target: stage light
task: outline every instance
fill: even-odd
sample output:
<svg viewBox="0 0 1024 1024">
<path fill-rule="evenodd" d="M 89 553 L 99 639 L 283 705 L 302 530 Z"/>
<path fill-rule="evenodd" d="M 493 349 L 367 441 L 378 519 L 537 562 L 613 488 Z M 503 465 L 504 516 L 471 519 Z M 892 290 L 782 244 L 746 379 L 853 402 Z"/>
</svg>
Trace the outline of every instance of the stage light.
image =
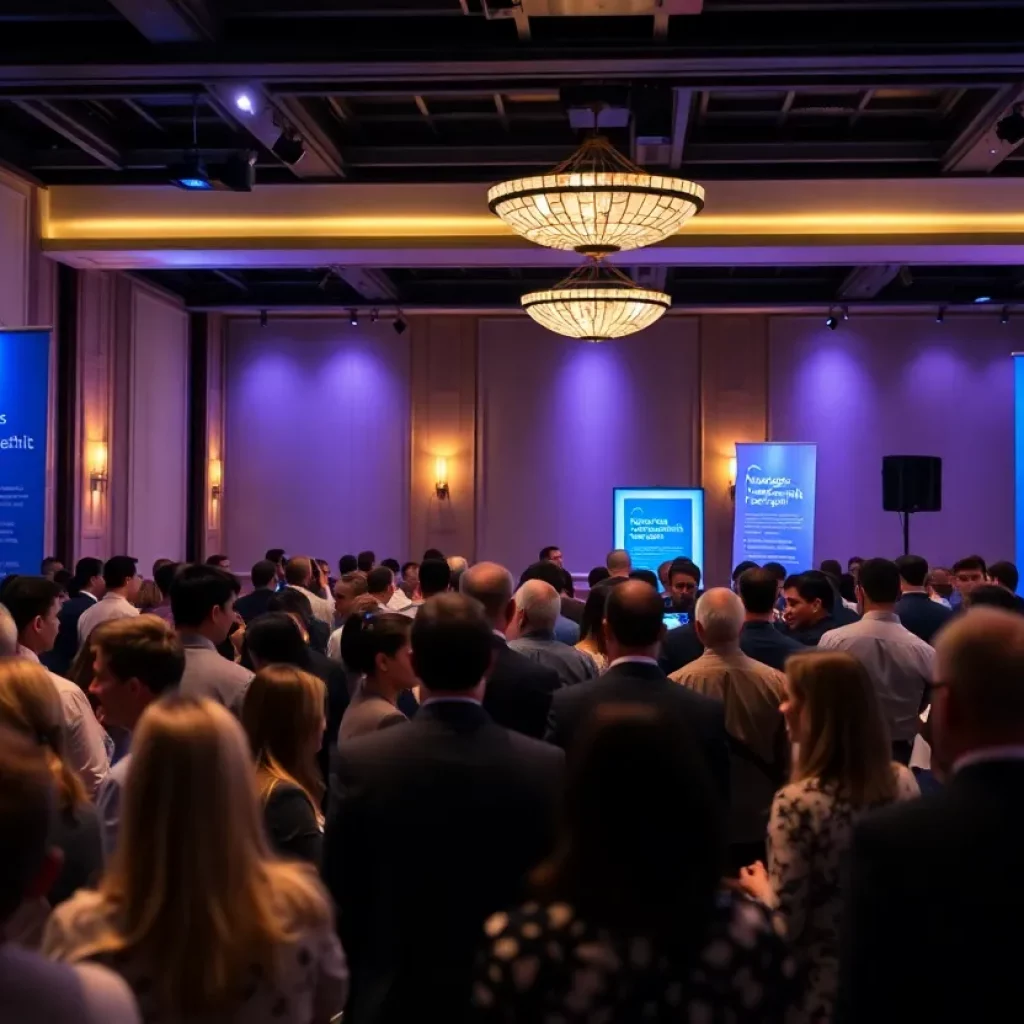
<svg viewBox="0 0 1024 1024">
<path fill-rule="evenodd" d="M 252 114 L 255 110 L 252 98 L 248 92 L 239 92 L 235 98 L 235 106 L 241 111 L 248 114 Z"/>
<path fill-rule="evenodd" d="M 182 163 L 168 167 L 170 182 L 181 189 L 197 191 L 213 189 L 204 161 L 197 151 L 189 151 Z"/>
<path fill-rule="evenodd" d="M 356 310 L 350 310 L 350 315 L 349 313 L 351 327 L 358 327 L 359 321 L 358 314 Z"/>
<path fill-rule="evenodd" d="M 1004 307 L 1001 314 L 1000 323 L 1005 325 L 1005 324 L 1009 323 L 1010 317 L 1009 307 Z"/>
<path fill-rule="evenodd" d="M 402 335 L 406 330 L 408 325 L 400 314 L 393 323 L 393 329 L 398 336 Z"/>
<path fill-rule="evenodd" d="M 828 317 L 826 319 L 825 324 L 828 329 L 835 331 L 839 325 L 839 319 L 830 308 Z"/>
<path fill-rule="evenodd" d="M 260 311 L 259 324 L 261 328 L 267 328 L 269 321 L 268 311 L 264 309 Z"/>
<path fill-rule="evenodd" d="M 300 137 L 291 128 L 286 128 L 281 134 L 273 145 L 271 150 L 283 161 L 289 165 L 295 165 L 305 156 L 305 147 Z"/>
</svg>

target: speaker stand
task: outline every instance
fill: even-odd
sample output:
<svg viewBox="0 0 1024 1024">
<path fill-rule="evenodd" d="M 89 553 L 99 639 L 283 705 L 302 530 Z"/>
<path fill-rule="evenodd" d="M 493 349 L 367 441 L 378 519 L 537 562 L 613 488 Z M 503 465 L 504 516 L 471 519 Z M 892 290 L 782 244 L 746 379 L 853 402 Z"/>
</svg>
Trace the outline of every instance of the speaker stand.
<svg viewBox="0 0 1024 1024">
<path fill-rule="evenodd" d="M 902 519 L 903 535 L 903 555 L 910 555 L 910 511 L 905 511 L 900 513 Z"/>
</svg>

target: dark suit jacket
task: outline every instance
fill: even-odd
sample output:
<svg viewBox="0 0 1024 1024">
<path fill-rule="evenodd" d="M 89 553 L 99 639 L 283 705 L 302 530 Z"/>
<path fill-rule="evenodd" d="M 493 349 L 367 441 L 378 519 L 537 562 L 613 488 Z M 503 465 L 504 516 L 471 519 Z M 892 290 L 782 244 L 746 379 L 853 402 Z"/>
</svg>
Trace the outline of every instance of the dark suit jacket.
<svg viewBox="0 0 1024 1024">
<path fill-rule="evenodd" d="M 807 650 L 805 646 L 792 637 L 781 634 L 771 622 L 747 622 L 743 627 L 740 638 L 740 648 L 747 656 L 778 670 L 783 672 L 785 662 L 789 655 Z"/>
<path fill-rule="evenodd" d="M 560 603 L 562 616 L 574 622 L 578 625 L 581 624 L 585 603 L 578 599 L 562 595 Z"/>
<path fill-rule="evenodd" d="M 526 873 L 551 850 L 554 807 L 560 787 L 564 761 L 562 751 L 497 726 L 476 703 L 442 701 L 426 704 L 412 722 L 350 741 L 337 755 L 337 783 L 325 839 L 324 878 L 339 907 L 339 930 L 350 964 L 351 992 L 346 1012 L 346 1024 L 405 1024 L 421 1020 L 459 1022 L 467 1020 L 474 958 L 487 916 L 522 899 Z M 400 884 L 413 873 L 414 884 Z"/>
<path fill-rule="evenodd" d="M 330 774 L 331 752 L 337 745 L 341 721 L 350 699 L 348 674 L 342 664 L 311 648 L 308 652 L 310 660 L 308 670 L 324 682 L 327 693 L 327 701 L 325 710 L 326 726 L 318 758 L 318 762 L 325 782 L 329 781 Z"/>
<path fill-rule="evenodd" d="M 494 661 L 487 683 L 483 704 L 485 710 L 498 725 L 540 740 L 544 737 L 552 696 L 561 686 L 557 672 L 534 662 L 511 649 L 503 638 L 495 635 L 493 639 Z"/>
<path fill-rule="evenodd" d="M 79 648 L 78 635 L 78 623 L 82 614 L 97 602 L 87 594 L 80 594 L 67 600 L 58 612 L 59 628 L 53 649 L 39 658 L 45 667 L 56 674 L 66 677 Z"/>
<path fill-rule="evenodd" d="M 910 593 L 902 595 L 894 609 L 904 627 L 930 645 L 935 634 L 953 615 L 952 610 L 931 600 L 927 593 Z"/>
<path fill-rule="evenodd" d="M 661 668 L 668 675 L 693 662 L 703 654 L 704 648 L 696 633 L 694 623 L 690 623 L 670 630 L 664 636 L 658 660 Z"/>
<path fill-rule="evenodd" d="M 847 620 L 841 623 L 831 615 L 823 618 L 812 626 L 802 630 L 792 630 L 784 623 L 777 623 L 775 627 L 783 637 L 795 640 L 804 646 L 817 646 L 823 634 L 842 625 L 848 624 Z M 853 614 L 844 609 L 846 616 Z"/>
<path fill-rule="evenodd" d="M 237 599 L 234 608 L 247 624 L 260 615 L 266 612 L 269 601 L 275 595 L 275 591 L 265 588 L 259 588 Z"/>
<path fill-rule="evenodd" d="M 675 721 L 683 734 L 697 743 L 716 787 L 728 806 L 730 786 L 730 761 L 722 702 L 710 699 L 670 680 L 658 666 L 647 663 L 630 662 L 617 665 L 598 678 L 559 690 L 553 698 L 547 738 L 561 748 L 568 750 L 582 726 L 597 707 L 611 703 L 639 703 L 655 707 Z"/>
<path fill-rule="evenodd" d="M 845 1022 L 931 1022 L 1004 1021 L 1019 1014 L 1021 941 L 1017 930 L 1024 911 L 1024 893 L 1016 880 L 1024 859 L 1024 760 L 984 762 L 960 769 L 941 792 L 869 815 L 854 831 L 843 911 L 843 937 L 836 1021 Z"/>
</svg>

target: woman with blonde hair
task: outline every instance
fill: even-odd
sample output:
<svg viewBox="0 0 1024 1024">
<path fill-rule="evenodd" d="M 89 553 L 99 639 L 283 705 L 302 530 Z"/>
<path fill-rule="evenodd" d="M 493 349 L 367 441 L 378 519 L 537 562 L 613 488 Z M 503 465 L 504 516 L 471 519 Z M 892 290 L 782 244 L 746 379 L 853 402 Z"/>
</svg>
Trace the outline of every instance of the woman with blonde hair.
<svg viewBox="0 0 1024 1024">
<path fill-rule="evenodd" d="M 82 891 L 52 914 L 44 940 L 44 952 L 63 962 L 99 961 L 122 975 L 137 996 L 144 1020 L 198 1024 L 325 1024 L 343 1008 L 348 978 L 328 899 L 312 871 L 277 859 L 269 852 L 264 836 L 247 738 L 238 722 L 220 704 L 174 695 L 151 704 L 143 714 L 133 739 L 133 762 L 124 792 L 118 845 L 98 891 Z"/>
<path fill-rule="evenodd" d="M 66 759 L 63 711 L 60 696 L 47 671 L 38 664 L 21 657 L 0 660 L 0 723 L 29 737 L 41 747 L 54 780 L 57 796 L 56 814 L 51 826 L 51 845 L 63 851 L 63 865 L 47 897 L 52 905 L 66 900 L 76 889 L 92 883 L 102 867 L 101 833 L 97 814 L 87 796 L 84 784 Z"/>
<path fill-rule="evenodd" d="M 264 823 L 272 845 L 279 854 L 319 865 L 323 841 L 324 820 L 320 810 L 325 787 L 317 761 L 325 727 L 325 687 L 320 679 L 292 665 L 269 665 L 257 672 L 246 691 L 241 716 L 256 762 L 257 791 L 263 808 Z"/>
<path fill-rule="evenodd" d="M 863 665 L 848 654 L 839 652 L 811 652 L 791 656 L 786 663 L 788 699 L 782 706 L 795 754 L 791 782 L 775 795 L 768 830 L 768 870 L 759 862 L 741 871 L 740 884 L 750 894 L 775 908 L 791 945 L 807 973 L 803 997 L 793 1008 L 791 1020 L 825 1022 L 832 1019 L 837 988 L 841 902 L 840 864 L 850 844 L 855 823 L 869 810 L 920 795 L 911 770 L 891 760 L 891 744 L 874 687 Z"/>
</svg>

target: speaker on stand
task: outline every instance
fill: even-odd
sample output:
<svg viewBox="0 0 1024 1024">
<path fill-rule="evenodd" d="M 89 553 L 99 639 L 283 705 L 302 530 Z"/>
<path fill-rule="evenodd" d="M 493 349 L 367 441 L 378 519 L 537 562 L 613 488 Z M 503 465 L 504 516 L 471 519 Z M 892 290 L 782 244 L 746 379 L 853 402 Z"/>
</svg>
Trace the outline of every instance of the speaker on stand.
<svg viewBox="0 0 1024 1024">
<path fill-rule="evenodd" d="M 940 457 L 891 455 L 883 457 L 882 470 L 883 510 L 900 512 L 903 526 L 903 554 L 910 554 L 910 515 L 915 512 L 930 511 L 941 511 L 941 481 L 942 461 Z"/>
</svg>

